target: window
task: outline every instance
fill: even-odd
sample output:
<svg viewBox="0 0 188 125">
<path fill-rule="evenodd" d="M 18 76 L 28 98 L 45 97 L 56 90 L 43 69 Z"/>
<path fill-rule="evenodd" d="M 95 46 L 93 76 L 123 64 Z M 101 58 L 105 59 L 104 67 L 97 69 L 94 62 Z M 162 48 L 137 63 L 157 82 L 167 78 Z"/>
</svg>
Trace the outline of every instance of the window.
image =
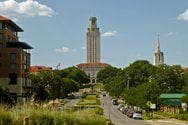
<svg viewBox="0 0 188 125">
<path fill-rule="evenodd" d="M 17 58 L 17 57 L 16 53 L 10 53 L 10 61 L 12 62 L 16 62 Z"/>
<path fill-rule="evenodd" d="M 4 23 L 0 22 L 0 29 L 3 29 L 3 24 Z"/>
<path fill-rule="evenodd" d="M 3 46 L 2 42 L 1 44 L 0 42 L 0 50 L 2 50 Z"/>
<path fill-rule="evenodd" d="M 10 73 L 9 76 L 10 81 L 9 84 L 13 84 L 13 85 L 17 84 L 17 74 L 15 73 Z"/>
<path fill-rule="evenodd" d="M 11 71 L 15 71 L 16 69 L 16 63 L 11 63 L 10 66 Z"/>
<path fill-rule="evenodd" d="M 4 40 L 3 39 L 3 33 L 0 33 L 0 41 Z"/>
</svg>

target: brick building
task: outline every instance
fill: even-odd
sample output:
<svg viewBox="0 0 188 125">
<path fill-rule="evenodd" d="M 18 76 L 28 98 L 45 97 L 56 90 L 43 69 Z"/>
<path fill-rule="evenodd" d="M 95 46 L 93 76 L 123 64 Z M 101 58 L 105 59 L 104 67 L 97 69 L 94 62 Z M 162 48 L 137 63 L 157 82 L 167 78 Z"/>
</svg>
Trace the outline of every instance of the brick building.
<svg viewBox="0 0 188 125">
<path fill-rule="evenodd" d="M 30 49 L 32 49 L 32 47 L 26 43 L 25 42 L 21 42 L 19 41 L 18 32 L 23 32 L 23 30 L 16 24 L 11 20 L 5 17 L 1 16 L 0 17 L 0 86 L 6 87 L 9 88 L 10 94 L 14 97 L 16 102 L 20 102 L 21 103 L 27 100 L 28 99 L 31 92 L 31 82 L 29 78 L 28 79 L 30 64 Z"/>
</svg>

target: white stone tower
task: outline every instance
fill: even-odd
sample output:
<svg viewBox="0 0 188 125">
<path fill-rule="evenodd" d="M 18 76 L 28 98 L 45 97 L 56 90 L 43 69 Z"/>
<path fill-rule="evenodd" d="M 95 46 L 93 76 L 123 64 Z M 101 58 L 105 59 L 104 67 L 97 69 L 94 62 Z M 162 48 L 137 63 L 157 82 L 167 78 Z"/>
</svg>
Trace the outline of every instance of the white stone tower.
<svg viewBox="0 0 188 125">
<path fill-rule="evenodd" d="M 87 63 L 100 63 L 100 35 L 99 28 L 97 26 L 97 18 L 95 17 L 91 17 L 90 20 L 90 25 L 87 32 Z"/>
<path fill-rule="evenodd" d="M 100 58 L 100 32 L 98 27 L 97 26 L 97 18 L 95 17 L 90 17 L 89 21 L 89 27 L 86 35 L 87 41 L 86 40 L 87 52 L 87 63 L 81 63 L 77 65 L 77 67 L 85 72 L 90 78 L 90 83 L 97 83 L 97 75 L 100 70 L 105 68 L 106 67 L 110 66 L 109 64 L 105 63 L 101 63 Z"/>
<path fill-rule="evenodd" d="M 158 39 L 157 47 L 156 51 L 154 55 L 154 65 L 157 66 L 163 64 L 164 64 L 164 55 L 162 51 L 161 53 L 160 46 L 159 36 Z"/>
</svg>

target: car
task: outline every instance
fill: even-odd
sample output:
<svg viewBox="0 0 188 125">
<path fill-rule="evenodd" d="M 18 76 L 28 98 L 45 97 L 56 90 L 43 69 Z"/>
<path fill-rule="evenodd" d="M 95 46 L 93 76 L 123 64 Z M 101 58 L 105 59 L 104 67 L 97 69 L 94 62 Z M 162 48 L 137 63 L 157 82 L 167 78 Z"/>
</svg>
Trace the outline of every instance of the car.
<svg viewBox="0 0 188 125">
<path fill-rule="evenodd" d="M 128 109 L 126 107 L 122 107 L 121 109 L 120 107 L 120 113 L 121 111 L 124 115 L 126 113 Z"/>
<path fill-rule="evenodd" d="M 125 106 L 123 104 L 119 104 L 117 108 L 119 110 L 123 107 Z"/>
<path fill-rule="evenodd" d="M 104 91 L 102 94 L 103 97 L 107 95 L 106 94 Z"/>
<path fill-rule="evenodd" d="M 69 94 L 67 98 L 68 99 L 74 99 L 75 97 L 75 95 L 73 94 Z"/>
<path fill-rule="evenodd" d="M 142 114 L 138 112 L 133 113 L 133 117 L 132 115 L 133 119 L 142 119 Z"/>
<path fill-rule="evenodd" d="M 112 99 L 112 104 L 114 105 L 118 105 L 118 100 L 116 99 Z"/>
<path fill-rule="evenodd" d="M 128 117 L 132 118 L 134 113 L 134 111 L 130 109 L 129 109 L 126 114 Z"/>
</svg>

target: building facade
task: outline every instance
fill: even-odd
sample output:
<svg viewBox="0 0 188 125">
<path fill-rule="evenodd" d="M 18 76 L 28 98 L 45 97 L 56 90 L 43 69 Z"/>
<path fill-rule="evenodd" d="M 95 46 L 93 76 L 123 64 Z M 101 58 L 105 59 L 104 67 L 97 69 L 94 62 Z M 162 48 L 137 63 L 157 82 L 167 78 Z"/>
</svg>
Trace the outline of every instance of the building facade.
<svg viewBox="0 0 188 125">
<path fill-rule="evenodd" d="M 0 17 L 0 86 L 9 88 L 10 93 L 14 98 L 16 102 L 20 102 L 21 103 L 27 100 L 29 97 L 31 93 L 31 82 L 28 76 L 29 76 L 30 60 L 30 52 L 29 50 L 33 48 L 25 42 L 21 42 L 19 41 L 18 32 L 23 32 L 23 30 L 16 24 L 11 20 L 5 17 L 1 16 Z"/>
<path fill-rule="evenodd" d="M 157 47 L 156 52 L 154 54 L 154 65 L 156 66 L 164 64 L 164 55 L 162 51 L 161 53 L 160 46 L 160 42 L 158 37 Z"/>
<path fill-rule="evenodd" d="M 90 82 L 93 83 L 97 83 L 97 75 L 100 70 L 110 65 L 106 63 L 101 63 L 100 58 L 100 32 L 98 27 L 97 26 L 97 18 L 95 17 L 90 17 L 89 22 L 90 20 L 90 24 L 87 33 L 87 63 L 82 63 L 77 65 L 78 68 L 82 70 L 89 76 L 90 76 Z"/>
<path fill-rule="evenodd" d="M 97 18 L 95 17 L 91 17 L 90 20 L 90 27 L 88 28 L 87 35 L 87 63 L 100 63 L 100 32 L 98 27 L 97 26 Z"/>
</svg>

